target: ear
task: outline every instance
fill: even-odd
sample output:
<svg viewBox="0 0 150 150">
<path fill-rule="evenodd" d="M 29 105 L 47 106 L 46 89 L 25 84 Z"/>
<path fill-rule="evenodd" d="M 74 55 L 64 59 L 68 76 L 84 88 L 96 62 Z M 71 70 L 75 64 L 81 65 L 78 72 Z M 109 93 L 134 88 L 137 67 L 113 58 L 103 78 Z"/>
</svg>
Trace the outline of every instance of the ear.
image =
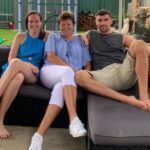
<svg viewBox="0 0 150 150">
<path fill-rule="evenodd" d="M 111 23 L 110 23 L 112 27 L 113 21 L 111 18 Z"/>
<path fill-rule="evenodd" d="M 97 19 L 95 17 L 95 23 L 97 27 Z"/>
</svg>

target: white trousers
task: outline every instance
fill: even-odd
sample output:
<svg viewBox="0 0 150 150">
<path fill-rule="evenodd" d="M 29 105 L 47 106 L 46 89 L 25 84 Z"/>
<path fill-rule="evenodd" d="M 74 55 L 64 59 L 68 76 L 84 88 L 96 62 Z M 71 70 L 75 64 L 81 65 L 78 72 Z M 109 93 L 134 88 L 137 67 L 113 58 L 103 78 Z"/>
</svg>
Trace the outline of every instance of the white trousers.
<svg viewBox="0 0 150 150">
<path fill-rule="evenodd" d="M 73 70 L 68 66 L 50 65 L 52 66 L 46 66 L 42 67 L 40 74 L 40 78 L 43 85 L 48 88 L 51 89 L 53 89 L 51 94 L 51 98 L 50 99 L 49 104 L 54 104 L 62 108 L 63 108 L 64 104 L 63 90 L 63 86 L 67 85 L 71 85 L 75 87 L 76 87 L 76 84 L 74 80 L 74 75 L 75 75 Z"/>
</svg>

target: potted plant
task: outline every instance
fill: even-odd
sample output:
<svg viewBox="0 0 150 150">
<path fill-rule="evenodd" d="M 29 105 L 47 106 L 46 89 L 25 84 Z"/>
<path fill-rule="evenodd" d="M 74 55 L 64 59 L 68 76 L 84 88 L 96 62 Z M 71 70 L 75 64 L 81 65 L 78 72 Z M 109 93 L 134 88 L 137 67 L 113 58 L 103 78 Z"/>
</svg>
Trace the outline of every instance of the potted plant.
<svg viewBox="0 0 150 150">
<path fill-rule="evenodd" d="M 139 14 L 137 16 L 137 21 L 135 29 L 135 33 L 134 37 L 137 39 L 141 39 L 148 43 L 150 43 L 150 23 L 147 23 L 146 25 L 146 20 L 149 16 L 150 18 L 150 15 L 147 15 L 145 10 L 143 9 L 142 8 L 139 12 Z"/>
</svg>

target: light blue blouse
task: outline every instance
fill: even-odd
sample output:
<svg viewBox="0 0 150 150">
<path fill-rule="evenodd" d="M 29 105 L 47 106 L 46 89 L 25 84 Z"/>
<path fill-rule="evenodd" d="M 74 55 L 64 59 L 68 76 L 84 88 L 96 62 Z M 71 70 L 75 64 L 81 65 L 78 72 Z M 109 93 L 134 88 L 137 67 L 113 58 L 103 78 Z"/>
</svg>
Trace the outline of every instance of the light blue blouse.
<svg viewBox="0 0 150 150">
<path fill-rule="evenodd" d="M 67 64 L 73 68 L 77 71 L 82 69 L 87 63 L 91 61 L 91 59 L 88 48 L 84 46 L 81 40 L 79 35 L 74 35 L 74 39 L 72 40 L 68 40 L 63 37 L 60 33 L 54 33 L 50 34 L 47 41 L 45 45 L 45 51 L 44 55 L 45 57 L 44 64 L 45 62 L 44 66 L 51 65 L 53 65 L 48 61 L 47 57 L 47 53 L 51 52 L 55 52 L 55 54 L 59 57 Z"/>
</svg>

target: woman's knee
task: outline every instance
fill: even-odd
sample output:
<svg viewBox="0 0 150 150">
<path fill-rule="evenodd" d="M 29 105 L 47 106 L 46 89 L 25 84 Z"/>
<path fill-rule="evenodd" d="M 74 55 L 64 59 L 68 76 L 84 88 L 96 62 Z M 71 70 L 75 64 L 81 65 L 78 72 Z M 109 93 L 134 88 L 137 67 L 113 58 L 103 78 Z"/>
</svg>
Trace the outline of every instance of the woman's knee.
<svg viewBox="0 0 150 150">
<path fill-rule="evenodd" d="M 15 58 L 11 60 L 9 64 L 9 66 L 11 69 L 15 69 L 15 70 L 19 68 L 20 66 L 21 60 L 17 58 Z"/>
<path fill-rule="evenodd" d="M 24 79 L 24 75 L 21 73 L 17 73 L 15 77 L 13 79 L 15 85 L 19 85 L 19 86 L 23 83 Z"/>
<path fill-rule="evenodd" d="M 53 89 L 51 96 L 50 102 L 48 103 L 53 104 L 54 104 L 60 107 L 61 108 L 63 108 L 64 104 L 63 91 L 63 86 L 61 82 L 60 82 L 56 84 Z"/>
<path fill-rule="evenodd" d="M 74 73 L 73 69 L 67 66 L 66 65 L 62 74 L 62 84 L 65 85 L 71 85 L 76 86 L 76 84 L 74 80 L 75 73 Z"/>
<path fill-rule="evenodd" d="M 75 75 L 75 74 L 72 68 L 68 66 L 65 66 L 63 74 L 65 76 L 69 74 L 73 76 Z"/>
</svg>

